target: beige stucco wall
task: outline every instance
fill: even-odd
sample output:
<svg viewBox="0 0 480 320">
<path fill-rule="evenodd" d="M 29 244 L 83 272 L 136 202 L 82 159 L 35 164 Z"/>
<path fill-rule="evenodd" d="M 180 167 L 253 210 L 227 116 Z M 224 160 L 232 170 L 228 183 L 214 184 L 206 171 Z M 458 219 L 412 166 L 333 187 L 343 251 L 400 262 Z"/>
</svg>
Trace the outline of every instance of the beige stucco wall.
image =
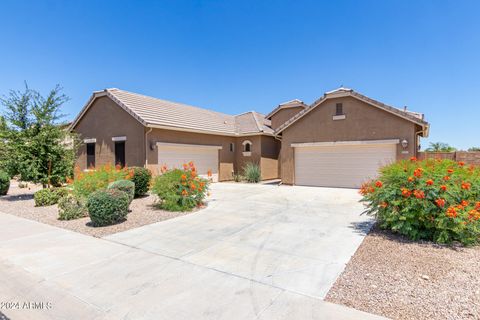
<svg viewBox="0 0 480 320">
<path fill-rule="evenodd" d="M 262 147 L 261 140 L 261 135 L 257 135 L 253 136 L 237 137 L 236 140 L 236 151 L 235 155 L 236 159 L 235 164 L 235 172 L 242 174 L 244 166 L 248 163 L 251 162 L 256 164 L 261 165 L 261 151 Z M 244 156 L 243 153 L 244 147 L 243 142 L 248 140 L 252 143 L 251 150 L 251 155 Z"/>
<path fill-rule="evenodd" d="M 262 179 L 266 180 L 269 179 L 275 179 L 279 178 L 279 170 L 278 159 L 280 148 L 280 141 L 270 136 L 262 136 L 261 139 L 262 148 L 261 155 L 261 165 Z"/>
<path fill-rule="evenodd" d="M 344 141 L 371 140 L 397 139 L 409 141 L 408 154 L 404 154 L 401 145 L 397 145 L 397 159 L 408 158 L 416 154 L 416 141 L 415 132 L 420 129 L 413 123 L 351 97 L 343 97 L 326 101 L 308 114 L 287 128 L 282 134 L 282 145 L 280 153 L 281 179 L 284 184 L 294 184 L 294 150 L 291 146 L 292 143 Z M 336 111 L 336 103 L 343 103 L 343 109 L 347 119 L 334 121 L 332 118 Z"/>
<path fill-rule="evenodd" d="M 235 172 L 242 174 L 243 168 L 249 161 L 260 165 L 262 180 L 273 179 L 278 178 L 278 162 L 279 142 L 272 136 L 263 136 L 257 135 L 255 136 L 237 137 L 236 151 Z M 243 142 L 247 140 L 252 142 L 251 156 L 243 156 Z"/>
<path fill-rule="evenodd" d="M 303 110 L 303 107 L 298 106 L 300 107 L 293 107 L 289 108 L 281 109 L 271 117 L 271 126 L 274 130 L 291 118 L 297 113 Z"/>
<path fill-rule="evenodd" d="M 88 138 L 96 138 L 95 157 L 96 155 L 96 166 L 104 165 L 109 163 L 113 165 L 115 160 L 114 153 L 114 143 L 111 137 L 120 136 L 126 136 L 125 148 L 126 166 L 143 166 L 145 157 L 144 144 L 144 127 L 130 115 L 107 97 L 99 97 L 93 104 L 79 122 L 74 129 L 80 136 L 81 140 Z M 76 164 L 81 170 L 86 169 L 86 147 L 83 143 L 79 149 Z"/>
</svg>

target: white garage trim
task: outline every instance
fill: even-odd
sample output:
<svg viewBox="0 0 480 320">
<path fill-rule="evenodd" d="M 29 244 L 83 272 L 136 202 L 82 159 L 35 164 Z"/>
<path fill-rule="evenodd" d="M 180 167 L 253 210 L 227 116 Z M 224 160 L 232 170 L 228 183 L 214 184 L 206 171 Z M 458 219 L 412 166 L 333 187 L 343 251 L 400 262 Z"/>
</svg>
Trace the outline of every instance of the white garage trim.
<svg viewBox="0 0 480 320">
<path fill-rule="evenodd" d="M 205 145 L 187 144 L 181 144 L 171 143 L 157 142 L 156 145 L 158 146 L 177 147 L 190 147 L 201 148 L 214 149 L 219 150 L 223 148 L 222 146 L 210 145 Z"/>
<path fill-rule="evenodd" d="M 219 175 L 219 151 L 222 147 L 221 146 L 203 145 L 185 144 L 169 143 L 157 142 L 158 156 L 158 166 L 160 167 L 166 165 L 169 170 L 174 168 L 181 169 L 183 165 L 191 161 L 195 164 L 199 176 L 207 178 L 208 176 L 208 172 L 211 171 L 213 181 L 218 181 Z"/>
<path fill-rule="evenodd" d="M 398 140 L 390 140 L 391 143 L 386 143 L 384 139 L 382 142 L 368 143 L 324 143 L 300 144 L 301 147 L 294 147 L 294 179 L 296 185 L 314 186 L 335 187 L 358 188 L 365 181 L 376 177 L 380 167 L 396 161 Z"/>
<path fill-rule="evenodd" d="M 316 147 L 327 146 L 348 145 L 356 145 L 377 144 L 399 144 L 401 140 L 397 139 L 390 139 L 388 140 L 372 140 L 350 141 L 344 141 L 326 142 L 322 142 L 300 143 L 293 143 L 292 142 L 291 147 Z"/>
</svg>

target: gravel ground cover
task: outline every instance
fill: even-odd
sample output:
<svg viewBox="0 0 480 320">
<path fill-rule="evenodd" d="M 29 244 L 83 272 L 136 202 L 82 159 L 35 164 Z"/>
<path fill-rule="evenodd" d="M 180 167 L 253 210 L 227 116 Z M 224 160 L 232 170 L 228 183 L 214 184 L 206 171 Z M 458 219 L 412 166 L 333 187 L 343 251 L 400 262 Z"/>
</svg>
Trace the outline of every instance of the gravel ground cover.
<svg viewBox="0 0 480 320">
<path fill-rule="evenodd" d="M 334 303 L 341 304 L 360 310 L 380 315 L 394 319 L 480 319 L 480 248 L 448 247 L 426 242 L 416 243 L 374 227 L 371 232 L 364 240 L 336 282 L 327 295 L 326 300 Z"/>
<path fill-rule="evenodd" d="M 56 205 L 44 207 L 35 207 L 33 197 L 34 192 L 42 188 L 40 186 L 29 184 L 27 188 L 19 188 L 17 182 L 12 181 L 11 186 L 7 195 L 0 197 L 0 212 L 10 214 L 78 232 L 96 237 L 101 237 L 134 228 L 192 213 L 196 211 L 186 212 L 170 212 L 157 209 L 153 206 L 156 196 L 150 195 L 142 198 L 134 199 L 130 206 L 130 211 L 126 220 L 114 225 L 103 227 L 93 227 L 89 225 L 90 217 L 66 221 L 58 220 L 58 209 Z"/>
</svg>

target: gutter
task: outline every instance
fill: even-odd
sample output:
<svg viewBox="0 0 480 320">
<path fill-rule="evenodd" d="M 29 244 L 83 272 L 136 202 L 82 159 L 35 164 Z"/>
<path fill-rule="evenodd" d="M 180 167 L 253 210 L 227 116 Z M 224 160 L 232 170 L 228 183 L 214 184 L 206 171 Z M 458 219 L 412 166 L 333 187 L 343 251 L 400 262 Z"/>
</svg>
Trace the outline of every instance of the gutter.
<svg viewBox="0 0 480 320">
<path fill-rule="evenodd" d="M 422 137 L 426 138 L 428 135 L 429 126 L 427 125 L 426 127 L 422 126 L 422 130 L 418 131 L 415 132 L 415 136 L 417 147 L 415 151 L 415 156 L 420 150 L 418 148 L 419 144 L 420 146 L 420 142 L 419 137 L 421 132 L 422 133 Z"/>
<path fill-rule="evenodd" d="M 249 136 L 262 135 L 273 136 L 273 134 L 267 133 L 263 131 L 247 133 L 237 134 L 239 133 L 232 133 L 217 131 L 213 131 L 197 129 L 191 128 L 193 129 L 171 126 L 163 125 L 147 124 L 146 127 L 148 128 L 152 128 L 168 130 L 184 132 L 188 132 L 205 134 L 225 136 L 236 137 L 242 137 Z"/>
<path fill-rule="evenodd" d="M 148 164 L 148 148 L 149 150 L 148 138 L 147 138 L 149 133 L 153 130 L 153 128 L 149 128 L 149 129 L 150 130 L 146 131 L 145 136 L 145 158 L 146 156 L 145 161 L 145 168 L 147 168 Z"/>
</svg>

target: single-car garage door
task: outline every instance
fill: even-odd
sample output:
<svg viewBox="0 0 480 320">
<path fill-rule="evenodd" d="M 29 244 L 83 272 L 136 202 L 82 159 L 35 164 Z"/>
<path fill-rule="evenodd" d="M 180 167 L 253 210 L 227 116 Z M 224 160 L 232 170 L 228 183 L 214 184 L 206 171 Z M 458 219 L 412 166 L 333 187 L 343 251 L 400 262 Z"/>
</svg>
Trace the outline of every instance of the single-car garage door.
<svg viewBox="0 0 480 320">
<path fill-rule="evenodd" d="M 183 144 L 163 143 L 157 143 L 158 151 L 158 162 L 159 166 L 166 165 L 169 169 L 174 168 L 182 168 L 183 164 L 193 161 L 199 175 L 206 177 L 209 171 L 211 171 L 213 181 L 218 181 L 219 155 L 219 150 L 222 146 L 200 145 Z"/>
<path fill-rule="evenodd" d="M 389 141 L 385 142 L 380 141 L 374 142 L 358 142 L 349 144 L 348 142 L 328 143 L 314 143 L 294 144 L 295 156 L 295 185 L 316 186 L 357 188 L 366 180 L 374 177 L 378 175 L 378 169 L 382 166 L 395 161 L 396 157 L 396 141 Z"/>
</svg>

